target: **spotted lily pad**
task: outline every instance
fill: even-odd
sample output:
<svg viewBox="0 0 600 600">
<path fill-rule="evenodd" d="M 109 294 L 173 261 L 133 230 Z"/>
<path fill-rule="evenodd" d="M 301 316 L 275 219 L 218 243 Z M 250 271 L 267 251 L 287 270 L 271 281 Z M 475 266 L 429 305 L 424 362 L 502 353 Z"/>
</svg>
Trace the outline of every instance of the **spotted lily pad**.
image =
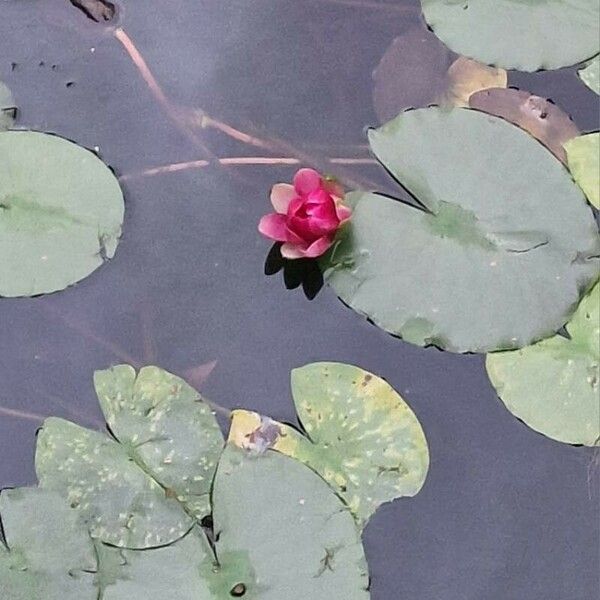
<svg viewBox="0 0 600 600">
<path fill-rule="evenodd" d="M 218 532 L 213 550 L 196 528 L 175 544 L 149 551 L 120 551 L 122 567 L 114 581 L 105 588 L 104 600 L 126 600 L 141 598 L 149 600 L 223 600 L 239 597 L 249 600 L 328 600 L 336 598 L 347 600 L 368 600 L 368 572 L 359 533 L 347 508 L 323 480 L 299 462 L 274 452 L 256 456 L 229 445 L 222 456 L 214 483 L 213 500 L 214 531 Z"/>
<path fill-rule="evenodd" d="M 6 544 L 0 539 L 0 595 L 3 600 L 97 600 L 98 592 L 94 585 L 93 573 L 96 569 L 96 559 L 92 542 L 86 529 L 78 523 L 77 516 L 59 495 L 48 491 L 32 488 L 4 490 L 0 495 L 0 516 Z"/>
<path fill-rule="evenodd" d="M 385 330 L 417 345 L 433 345 L 456 352 L 481 352 L 522 347 L 553 334 L 569 319 L 581 296 L 599 274 L 600 243 L 596 223 L 582 193 L 560 163 L 530 135 L 502 119 L 475 110 L 430 108 L 404 112 L 395 119 L 369 135 L 374 154 L 415 199 L 415 205 L 372 193 L 358 192 L 347 194 L 346 201 L 353 209 L 353 218 L 320 264 L 325 278 L 344 302 Z M 457 168 L 457 156 L 468 168 Z"/>
<path fill-rule="evenodd" d="M 581 79 L 591 90 L 600 95 L 600 55 L 597 55 L 594 59 L 589 62 L 584 68 L 579 70 L 578 74 Z"/>
<path fill-rule="evenodd" d="M 584 135 L 571 140 L 565 144 L 568 166 L 574 178 L 584 192 L 588 199 L 596 208 L 600 208 L 600 133 L 597 132 Z"/>
<path fill-rule="evenodd" d="M 488 374 L 501 399 L 512 413 L 533 429 L 553 439 L 567 443 L 591 446 L 600 444 L 600 284 L 596 284 L 591 293 L 584 298 L 566 328 L 571 339 L 558 335 L 517 351 L 489 354 L 486 363 Z"/>
<path fill-rule="evenodd" d="M 469 99 L 469 106 L 487 113 L 501 117 L 517 125 L 527 131 L 547 147 L 557 157 L 564 163 L 566 159 L 564 144 L 579 135 L 580 131 L 570 117 L 560 108 L 550 101 L 525 91 L 512 88 L 508 89 L 493 88 L 474 93 Z"/>
<path fill-rule="evenodd" d="M 579 63 L 598 53 L 600 34 L 600 6 L 597 0 L 421 0 L 424 17 L 437 36 L 455 52 L 475 59 L 486 64 L 525 71 L 535 71 L 541 69 L 555 69 Z"/>
<path fill-rule="evenodd" d="M 346 502 L 360 525 L 364 525 L 381 504 L 403 496 L 414 496 L 423 486 L 429 466 L 428 448 L 424 433 L 415 415 L 396 391 L 384 380 L 357 367 L 338 363 L 315 363 L 292 371 L 292 390 L 299 420 L 307 434 L 307 438 L 291 427 L 247 411 L 235 411 L 229 440 L 246 450 L 261 453 L 270 448 L 293 457 L 309 466 L 323 477 Z"/>
<path fill-rule="evenodd" d="M 124 213 L 123 195 L 117 180 L 103 162 L 91 152 L 71 142 L 56 136 L 30 131 L 0 131 L 0 273 L 0 296 L 31 296 L 60 290 L 83 279 L 114 255 L 120 236 Z"/>
<path fill-rule="evenodd" d="M 6 130 L 13 125 L 16 113 L 16 108 L 14 100 L 10 91 L 7 86 L 0 82 L 0 131 Z"/>
<path fill-rule="evenodd" d="M 101 404 L 114 438 L 59 419 L 48 419 L 39 433 L 36 456 L 36 469 L 41 486 L 64 493 L 73 507 L 78 508 L 93 537 L 115 546 L 131 548 L 149 548 L 171 543 L 186 534 L 198 520 L 210 512 L 209 494 L 216 464 L 224 442 L 213 415 L 200 398 L 184 381 L 154 367 L 143 368 L 137 377 L 131 367 L 121 366 L 111 370 L 97 373 L 95 380 Z"/>
</svg>

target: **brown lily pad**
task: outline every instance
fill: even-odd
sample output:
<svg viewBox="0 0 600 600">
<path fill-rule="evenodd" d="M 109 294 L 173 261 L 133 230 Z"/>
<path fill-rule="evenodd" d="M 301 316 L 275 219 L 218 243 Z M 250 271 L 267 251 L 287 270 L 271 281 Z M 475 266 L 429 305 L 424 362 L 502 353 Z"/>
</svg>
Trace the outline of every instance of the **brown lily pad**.
<svg viewBox="0 0 600 600">
<path fill-rule="evenodd" d="M 512 88 L 492 88 L 475 93 L 469 98 L 469 107 L 501 117 L 525 130 L 547 147 L 562 163 L 566 162 L 566 155 L 563 146 L 566 142 L 578 136 L 580 132 L 570 116 L 552 102 L 548 100 L 525 91 Z"/>
</svg>

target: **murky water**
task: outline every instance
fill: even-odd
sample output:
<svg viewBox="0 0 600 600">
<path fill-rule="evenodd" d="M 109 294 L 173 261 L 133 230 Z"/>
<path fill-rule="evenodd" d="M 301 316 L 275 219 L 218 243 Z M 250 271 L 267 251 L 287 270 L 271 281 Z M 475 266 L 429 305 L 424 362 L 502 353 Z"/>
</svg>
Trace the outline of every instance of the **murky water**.
<svg viewBox="0 0 600 600">
<path fill-rule="evenodd" d="M 0 77 L 12 90 L 20 108 L 19 126 L 56 132 L 89 147 L 98 147 L 101 155 L 122 176 L 127 202 L 125 233 L 115 259 L 79 285 L 58 294 L 34 299 L 0 300 L 0 487 L 32 484 L 34 437 L 43 415 L 58 415 L 92 426 L 100 417 L 91 383 L 93 370 L 118 362 L 153 363 L 180 374 L 215 360 L 216 366 L 201 388 L 208 398 L 227 407 L 248 407 L 284 421 L 294 419 L 288 381 L 290 368 L 319 359 L 355 363 L 387 378 L 415 409 L 429 439 L 432 461 L 428 482 L 417 498 L 398 501 L 381 509 L 366 530 L 365 542 L 372 575 L 372 600 L 422 599 L 432 600 L 587 600 L 597 593 L 599 510 L 598 471 L 591 468 L 593 451 L 554 443 L 515 420 L 498 400 L 485 375 L 482 356 L 461 356 L 413 347 L 384 334 L 343 306 L 326 287 L 310 302 L 299 289 L 288 291 L 280 274 L 266 278 L 263 271 L 269 244 L 256 233 L 256 221 L 268 210 L 267 191 L 274 182 L 290 180 L 294 165 L 215 165 L 203 144 L 218 158 L 301 156 L 335 174 L 370 185 L 391 185 L 375 165 L 347 167 L 326 158 L 366 158 L 364 128 L 377 122 L 372 105 L 372 72 L 393 39 L 420 23 L 416 1 L 399 1 L 387 7 L 360 0 L 178 0 L 123 3 L 119 23 L 127 37 L 116 38 L 113 28 L 92 23 L 66 0 L 0 1 Z M 509 83 L 550 98 L 567 110 L 583 131 L 598 127 L 596 99 L 569 70 L 531 75 L 511 74 Z M 198 129 L 200 111 L 268 143 L 267 149 L 241 142 L 214 127 Z M 132 58 L 130 41 L 139 51 L 165 95 L 148 85 Z M 180 166 L 177 171 L 142 174 L 150 168 L 202 160 L 210 165 Z"/>
</svg>

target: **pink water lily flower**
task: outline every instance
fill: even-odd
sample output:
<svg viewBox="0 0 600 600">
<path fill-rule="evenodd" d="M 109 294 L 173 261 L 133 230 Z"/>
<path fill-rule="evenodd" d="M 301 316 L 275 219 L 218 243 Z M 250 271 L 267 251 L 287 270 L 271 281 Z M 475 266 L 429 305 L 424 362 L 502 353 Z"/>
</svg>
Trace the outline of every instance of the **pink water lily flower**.
<svg viewBox="0 0 600 600">
<path fill-rule="evenodd" d="M 265 237 L 278 242 L 283 242 L 281 253 L 285 258 L 292 259 L 318 257 L 325 253 L 333 244 L 336 232 L 351 216 L 352 212 L 350 208 L 343 204 L 344 191 L 337 182 L 323 178 L 318 172 L 312 169 L 305 168 L 299 170 L 294 177 L 293 185 L 282 183 L 274 185 L 271 192 L 271 201 L 276 212 L 264 216 L 260 221 L 258 229 Z"/>
</svg>

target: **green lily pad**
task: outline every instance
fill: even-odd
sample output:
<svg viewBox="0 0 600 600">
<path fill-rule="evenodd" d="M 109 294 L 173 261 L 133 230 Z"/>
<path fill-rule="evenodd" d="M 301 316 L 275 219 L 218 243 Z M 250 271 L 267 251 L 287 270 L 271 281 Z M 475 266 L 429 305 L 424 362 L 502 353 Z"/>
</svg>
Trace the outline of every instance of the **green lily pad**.
<svg viewBox="0 0 600 600">
<path fill-rule="evenodd" d="M 123 194 L 116 178 L 101 160 L 91 152 L 71 142 L 56 136 L 30 131 L 0 131 L 0 273 L 0 297 L 30 296 L 62 290 L 86 277 L 114 255 L 120 237 L 124 214 Z"/>
<path fill-rule="evenodd" d="M 589 202 L 597 208 L 600 208 L 600 133 L 596 132 L 577 137 L 567 142 L 564 147 L 567 155 L 567 164 L 575 180 L 588 198 Z"/>
<path fill-rule="evenodd" d="M 15 117 L 16 107 L 12 94 L 6 85 L 0 82 L 0 131 L 8 129 L 13 125 Z"/>
<path fill-rule="evenodd" d="M 570 322 L 566 326 L 570 339 L 558 335 L 517 351 L 496 353 L 487 356 L 486 364 L 488 375 L 499 396 L 511 412 L 533 429 L 553 439 L 566 443 L 592 446 L 600 444 L 600 284 L 596 284 L 592 292 L 583 299 Z"/>
<path fill-rule="evenodd" d="M 72 506 L 79 510 L 93 537 L 118 547 L 139 548 L 155 547 L 170 543 L 186 534 L 196 522 L 210 512 L 209 494 L 217 460 L 222 448 L 223 440 L 213 415 L 197 394 L 182 380 L 154 367 L 143 368 L 137 377 L 131 367 L 122 366 L 96 374 L 96 384 L 102 407 L 115 439 L 59 419 L 48 419 L 39 433 L 36 456 L 36 469 L 41 486 L 65 494 Z"/>
<path fill-rule="evenodd" d="M 598 55 L 588 63 L 584 68 L 579 70 L 578 74 L 582 81 L 593 91 L 600 96 L 600 55 Z"/>
<path fill-rule="evenodd" d="M 137 458 L 159 483 L 185 505 L 187 511 L 199 520 L 210 513 L 210 495 L 215 469 L 224 444 L 223 435 L 210 407 L 202 401 L 197 391 L 180 378 L 154 366 L 143 367 L 137 375 L 133 368 L 127 365 L 120 365 L 108 370 L 96 372 L 94 378 L 96 390 L 102 409 L 111 432 L 120 443 L 127 447 L 134 448 Z"/>
<path fill-rule="evenodd" d="M 93 573 L 97 567 L 92 541 L 86 529 L 78 523 L 77 516 L 59 495 L 48 491 L 32 488 L 4 490 L 0 495 L 0 516 L 7 546 L 0 541 L 0 595 L 5 600 L 97 600 L 98 592 L 94 585 Z"/>
<path fill-rule="evenodd" d="M 600 6 L 597 0 L 421 0 L 424 17 L 437 36 L 453 51 L 487 64 L 525 71 L 535 71 L 541 69 L 555 69 L 579 63 L 598 53 L 600 34 Z"/>
<path fill-rule="evenodd" d="M 271 448 L 305 463 L 324 478 L 346 502 L 360 526 L 364 526 L 380 505 L 400 497 L 413 496 L 419 492 L 425 481 L 429 464 L 428 446 L 422 429 L 415 415 L 397 392 L 384 380 L 357 367 L 338 363 L 315 363 L 292 371 L 292 390 L 299 419 L 308 436 L 307 438 L 291 427 L 247 411 L 234 411 L 229 440 L 238 446 L 259 453 Z"/>
<path fill-rule="evenodd" d="M 320 262 L 326 280 L 344 302 L 387 331 L 417 345 L 433 345 L 455 352 L 484 352 L 522 347 L 553 334 L 568 320 L 583 293 L 599 275 L 600 240 L 596 224 L 583 195 L 559 161 L 527 133 L 500 118 L 465 108 L 446 109 L 434 108 L 407 111 L 379 129 L 370 131 L 371 148 L 382 163 L 415 199 L 415 205 L 372 193 L 358 192 L 347 194 L 346 201 L 353 209 L 353 217 L 327 255 Z"/>
<path fill-rule="evenodd" d="M 337 597 L 346 600 L 365 600 L 369 598 L 367 568 L 359 533 L 347 508 L 322 479 L 299 462 L 272 451 L 257 457 L 228 445 L 222 456 L 214 483 L 213 504 L 214 530 L 219 533 L 214 543 L 214 553 L 203 537 L 194 530 L 178 542 L 164 548 L 147 551 L 121 551 L 124 566 L 119 577 L 105 589 L 104 600 L 128 600 L 135 597 L 150 600 L 228 600 L 239 596 L 249 600 L 330 600 Z"/>
</svg>

